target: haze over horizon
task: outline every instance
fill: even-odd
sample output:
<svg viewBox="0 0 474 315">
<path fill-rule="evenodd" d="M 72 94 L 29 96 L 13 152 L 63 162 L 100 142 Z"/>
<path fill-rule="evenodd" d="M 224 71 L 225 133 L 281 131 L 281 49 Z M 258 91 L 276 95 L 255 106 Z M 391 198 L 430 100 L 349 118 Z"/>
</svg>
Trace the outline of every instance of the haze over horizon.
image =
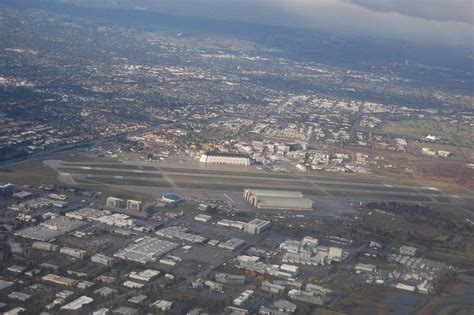
<svg viewBox="0 0 474 315">
<path fill-rule="evenodd" d="M 474 314 L 474 79 L 473 0 L 0 0 L 0 236 L 0 314 L 173 314 L 177 315 L 270 314 L 286 315 L 425 314 Z"/>
<path fill-rule="evenodd" d="M 418 1 L 398 0 L 393 1 L 387 0 L 264 0 L 161 0 L 54 0 L 58 2 L 63 2 L 109 8 L 129 8 L 156 11 L 169 14 L 199 17 L 277 25 L 293 26 L 337 32 L 353 35 L 373 36 L 405 40 L 417 42 L 455 46 L 462 46 L 472 48 L 473 38 L 473 3 L 468 0 L 456 0 L 452 1 L 438 0 L 431 1 L 425 0 Z"/>
</svg>

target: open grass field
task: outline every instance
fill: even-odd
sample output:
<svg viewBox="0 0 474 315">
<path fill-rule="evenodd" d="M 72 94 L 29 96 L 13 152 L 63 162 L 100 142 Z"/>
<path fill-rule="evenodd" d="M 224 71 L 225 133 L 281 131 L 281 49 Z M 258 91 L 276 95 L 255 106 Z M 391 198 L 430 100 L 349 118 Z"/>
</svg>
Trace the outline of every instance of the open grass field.
<svg viewBox="0 0 474 315">
<path fill-rule="evenodd" d="M 61 184 L 57 178 L 57 173 L 53 170 L 42 165 L 42 161 L 37 160 L 24 163 L 18 164 L 13 167 L 9 168 L 0 169 L 0 182 L 5 183 L 11 182 L 17 185 L 33 185 L 50 184 L 57 185 Z"/>
<path fill-rule="evenodd" d="M 375 200 L 396 200 L 410 202 L 430 202 L 432 201 L 429 197 L 421 195 L 412 195 L 404 194 L 372 192 L 360 191 L 354 191 L 331 189 L 324 190 L 330 194 L 330 195 L 335 197 L 352 198 L 357 198 Z"/>
<path fill-rule="evenodd" d="M 403 217 L 395 215 L 389 215 L 381 214 L 376 212 L 372 212 L 372 214 L 364 217 L 364 223 L 371 225 L 375 227 L 380 227 L 385 230 L 395 232 L 408 233 L 415 232 L 419 232 L 426 236 L 435 237 L 439 235 L 439 231 L 433 228 L 407 222 Z"/>
<path fill-rule="evenodd" d="M 442 139 L 448 140 L 460 146 L 470 148 L 474 148 L 474 127 L 472 126 L 458 124 L 454 124 L 424 120 L 407 119 L 407 120 L 386 123 L 382 128 L 385 132 L 396 135 L 408 135 L 425 136 L 429 134 L 434 135 Z"/>
</svg>

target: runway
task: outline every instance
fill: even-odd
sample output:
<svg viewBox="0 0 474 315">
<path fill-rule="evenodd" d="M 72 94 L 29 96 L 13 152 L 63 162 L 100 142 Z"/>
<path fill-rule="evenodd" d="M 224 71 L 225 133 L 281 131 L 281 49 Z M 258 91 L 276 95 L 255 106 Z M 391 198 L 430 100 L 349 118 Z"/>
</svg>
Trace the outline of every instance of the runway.
<svg viewBox="0 0 474 315">
<path fill-rule="evenodd" d="M 307 196 L 316 198 L 323 197 L 362 200 L 383 200 L 425 203 L 441 203 L 446 204 L 463 202 L 462 198 L 456 198 L 439 190 L 433 188 L 411 185 L 399 185 L 391 183 L 384 183 L 383 179 L 377 182 L 354 178 L 347 179 L 340 176 L 309 175 L 305 173 L 297 174 L 285 174 L 260 171 L 239 170 L 238 168 L 203 168 L 198 165 L 171 165 L 164 163 L 157 163 L 153 166 L 136 164 L 104 163 L 74 163 L 56 160 L 47 160 L 44 164 L 57 171 L 60 179 L 66 180 L 70 185 L 72 180 L 78 185 L 97 184 L 119 186 L 125 186 L 172 189 L 177 190 L 227 192 L 241 192 L 246 188 L 254 188 L 301 191 Z"/>
</svg>

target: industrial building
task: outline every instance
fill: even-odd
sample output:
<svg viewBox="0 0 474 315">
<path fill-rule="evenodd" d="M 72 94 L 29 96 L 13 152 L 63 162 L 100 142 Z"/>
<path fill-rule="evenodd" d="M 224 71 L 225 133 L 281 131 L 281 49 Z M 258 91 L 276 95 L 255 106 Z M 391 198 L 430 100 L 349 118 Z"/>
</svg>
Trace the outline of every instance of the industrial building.
<svg viewBox="0 0 474 315">
<path fill-rule="evenodd" d="M 157 231 L 156 234 L 159 236 L 167 238 L 173 238 L 185 241 L 196 243 L 203 243 L 207 240 L 206 238 L 199 235 L 188 232 L 187 228 L 176 226 L 170 226 L 172 227 L 167 227 Z"/>
<path fill-rule="evenodd" d="M 77 280 L 66 277 L 61 276 L 53 274 L 48 274 L 42 277 L 43 282 L 44 281 L 49 282 L 60 285 L 72 287 L 76 285 L 77 281 Z"/>
<path fill-rule="evenodd" d="M 92 298 L 85 296 L 81 296 L 75 300 L 61 307 L 61 310 L 76 311 L 80 310 L 83 306 L 88 304 L 94 301 Z"/>
<path fill-rule="evenodd" d="M 245 189 L 243 195 L 244 199 L 254 207 L 258 209 L 265 209 L 288 210 L 313 210 L 313 202 L 310 198 L 305 198 L 301 192 L 293 191 L 264 190 L 258 189 Z"/>
<path fill-rule="evenodd" d="M 164 300 L 158 300 L 151 304 L 150 303 L 150 307 L 153 307 L 159 310 L 160 311 L 165 312 L 169 311 L 172 307 L 173 306 L 173 302 Z"/>
<path fill-rule="evenodd" d="M 96 254 L 91 257 L 91 261 L 93 262 L 107 266 L 112 266 L 114 261 L 113 258 L 100 254 Z"/>
<path fill-rule="evenodd" d="M 224 273 L 216 273 L 215 278 L 217 282 L 231 284 L 244 284 L 246 279 L 247 278 L 243 275 L 235 275 Z"/>
<path fill-rule="evenodd" d="M 291 299 L 300 301 L 311 304 L 323 306 L 327 306 L 332 301 L 336 299 L 336 295 L 334 291 L 331 290 L 318 285 L 310 284 L 306 284 L 305 290 L 301 290 L 293 289 L 288 292 L 288 295 Z"/>
<path fill-rule="evenodd" d="M 133 271 L 129 274 L 129 278 L 141 282 L 146 283 L 150 281 L 154 278 L 158 276 L 160 273 L 160 271 L 155 270 L 151 269 L 147 269 L 140 272 L 137 272 Z"/>
<path fill-rule="evenodd" d="M 28 294 L 21 292 L 14 291 L 7 295 L 8 298 L 12 300 L 16 300 L 21 302 L 25 302 L 30 299 L 31 299 L 32 296 L 29 294 Z"/>
<path fill-rule="evenodd" d="M 133 200 L 127 200 L 127 209 L 137 211 L 141 211 L 142 209 L 142 203 L 141 201 Z"/>
<path fill-rule="evenodd" d="M 171 204 L 179 203 L 181 200 L 182 199 L 178 196 L 174 194 L 166 194 L 162 196 L 160 200 L 163 202 Z"/>
<path fill-rule="evenodd" d="M 399 250 L 399 253 L 402 255 L 414 257 L 417 253 L 417 248 L 409 246 L 401 246 Z"/>
<path fill-rule="evenodd" d="M 270 228 L 270 221 L 263 220 L 255 218 L 255 219 L 246 224 L 245 228 L 245 232 L 253 234 L 259 234 L 266 230 Z"/>
<path fill-rule="evenodd" d="M 79 259 L 83 259 L 87 256 L 87 252 L 83 250 L 66 247 L 62 247 L 59 252 L 62 254 Z"/>
<path fill-rule="evenodd" d="M 4 196 L 7 197 L 12 196 L 15 192 L 15 185 L 13 184 L 7 183 L 9 184 L 0 184 L 0 196 Z"/>
<path fill-rule="evenodd" d="M 104 214 L 101 210 L 86 207 L 73 211 L 68 212 L 64 215 L 67 217 L 78 220 L 95 220 L 105 215 Z"/>
<path fill-rule="evenodd" d="M 233 251 L 234 250 L 244 245 L 245 243 L 245 241 L 240 239 L 234 238 L 233 238 L 225 242 L 224 242 L 218 245 L 218 247 Z"/>
<path fill-rule="evenodd" d="M 231 153 L 211 152 L 207 152 L 201 155 L 200 161 L 201 163 L 212 164 L 224 164 L 231 165 L 250 166 L 250 160 L 245 154 Z"/>
<path fill-rule="evenodd" d="M 44 222 L 39 225 L 25 228 L 15 233 L 15 235 L 21 237 L 45 242 L 51 240 L 68 232 L 71 232 L 85 225 L 85 223 L 83 222 L 68 218 L 63 216 L 60 216 L 53 219 Z"/>
<path fill-rule="evenodd" d="M 199 214 L 194 217 L 194 220 L 206 223 L 207 222 L 209 222 L 212 218 L 212 216 L 201 214 Z"/>
<path fill-rule="evenodd" d="M 117 208 L 121 208 L 125 206 L 125 201 L 122 199 L 114 197 L 108 197 L 106 200 L 106 205 L 109 207 Z"/>
<path fill-rule="evenodd" d="M 125 248 L 121 250 L 114 254 L 114 257 L 120 258 L 126 260 L 133 261 L 145 264 L 149 262 L 153 262 L 159 257 L 173 250 L 179 246 L 178 244 L 171 242 L 149 237 L 146 237 L 139 239 Z"/>
<path fill-rule="evenodd" d="M 32 248 L 35 249 L 47 251 L 54 252 L 58 250 L 59 248 L 59 246 L 50 243 L 44 242 L 33 242 L 32 244 Z"/>
</svg>

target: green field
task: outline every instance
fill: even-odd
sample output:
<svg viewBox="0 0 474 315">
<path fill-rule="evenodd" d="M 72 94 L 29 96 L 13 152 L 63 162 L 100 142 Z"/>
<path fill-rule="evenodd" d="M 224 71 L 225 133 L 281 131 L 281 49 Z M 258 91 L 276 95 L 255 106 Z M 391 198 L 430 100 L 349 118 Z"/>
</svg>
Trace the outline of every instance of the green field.
<svg viewBox="0 0 474 315">
<path fill-rule="evenodd" d="M 438 122 L 427 120 L 422 120 L 408 119 L 406 120 L 389 122 L 383 125 L 382 128 L 385 132 L 396 135 L 406 135 L 425 136 L 429 134 L 434 135 L 442 139 L 450 141 L 459 146 L 470 148 L 474 148 L 474 128 L 473 126 L 458 124 L 452 124 L 444 122 Z"/>
</svg>

